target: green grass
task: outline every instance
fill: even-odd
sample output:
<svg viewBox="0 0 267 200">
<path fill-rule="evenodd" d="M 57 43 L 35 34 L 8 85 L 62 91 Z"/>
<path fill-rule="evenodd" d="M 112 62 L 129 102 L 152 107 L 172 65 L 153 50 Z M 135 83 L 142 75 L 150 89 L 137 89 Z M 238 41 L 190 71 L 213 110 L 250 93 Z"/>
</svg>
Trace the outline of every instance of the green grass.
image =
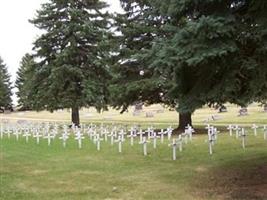
<svg viewBox="0 0 267 200">
<path fill-rule="evenodd" d="M 220 134 L 218 142 L 214 148 L 214 155 L 210 156 L 208 152 L 207 136 L 203 134 L 195 136 L 193 142 L 186 145 L 183 153 L 178 153 L 177 161 L 172 161 L 172 151 L 167 142 L 159 146 L 155 151 L 150 143 L 148 147 L 149 154 L 145 158 L 142 154 L 142 147 L 136 142 L 132 148 L 127 141 L 123 146 L 123 153 L 118 153 L 117 145 L 111 146 L 107 143 L 102 143 L 100 152 L 96 151 L 96 146 L 89 140 L 83 141 L 83 149 L 78 149 L 77 144 L 73 139 L 69 140 L 66 149 L 62 147 L 61 141 L 56 139 L 49 148 L 43 139 L 38 146 L 33 139 L 27 144 L 22 138 L 17 142 L 14 137 L 0 140 L 0 199 L 8 200 L 17 199 L 21 200 L 38 199 L 80 200 L 87 199 L 124 199 L 128 200 L 149 199 L 161 199 L 165 200 L 180 199 L 193 200 L 198 199 L 202 200 L 233 199 L 267 199 L 267 141 L 263 141 L 262 130 L 258 133 L 258 137 L 254 137 L 250 129 L 247 147 L 244 151 L 241 146 L 241 141 L 231 137 L 226 133 Z M 165 128 L 170 125 L 176 128 L 178 121 L 178 116 L 176 112 L 165 109 L 163 113 L 156 112 L 160 108 L 159 104 L 144 108 L 144 112 L 139 116 L 132 116 L 132 108 L 121 116 L 115 109 L 102 113 L 98 113 L 93 109 L 81 109 L 81 121 L 85 123 L 96 122 L 94 123 L 139 124 L 145 127 L 152 125 L 157 128 Z M 239 108 L 233 105 L 227 105 L 228 113 L 218 113 L 213 109 L 205 107 L 196 111 L 193 115 L 193 122 L 196 127 L 204 128 L 204 121 L 212 115 L 218 115 L 220 119 L 209 123 L 222 128 L 229 124 L 238 124 L 249 127 L 252 123 L 261 124 L 267 124 L 267 113 L 263 113 L 261 108 L 253 104 L 248 107 L 249 115 L 242 117 L 237 116 Z M 23 120 L 70 122 L 70 113 L 65 110 L 53 113 L 43 112 L 17 112 L 9 114 L 1 114 L 0 118 L 12 121 Z M 145 118 L 145 112 L 155 112 L 155 118 Z"/>
<path fill-rule="evenodd" d="M 109 111 L 101 113 L 97 113 L 95 109 L 82 109 L 80 112 L 81 123 L 88 123 L 92 122 L 97 123 L 112 123 L 127 124 L 131 124 L 135 123 L 144 126 L 148 126 L 153 125 L 159 128 L 165 128 L 170 125 L 177 126 L 178 120 L 178 115 L 176 111 L 171 111 L 167 109 L 163 109 L 164 113 L 157 113 L 158 110 L 162 110 L 162 107 L 159 105 L 153 105 L 148 107 L 144 107 L 144 109 L 140 116 L 133 116 L 133 108 L 129 108 L 129 111 L 123 114 L 122 114 L 117 110 L 110 109 Z M 251 104 L 248 108 L 249 115 L 241 117 L 238 116 L 238 112 L 239 108 L 235 105 L 227 104 L 228 113 L 219 113 L 215 110 L 207 107 L 197 110 L 192 116 L 193 124 L 198 127 L 203 126 L 203 122 L 209 118 L 213 115 L 217 115 L 219 119 L 215 121 L 210 121 L 208 122 L 217 126 L 224 126 L 227 124 L 240 124 L 244 125 L 249 126 L 253 123 L 260 124 L 267 124 L 267 113 L 262 112 L 263 108 L 258 106 L 257 104 Z M 57 111 L 53 113 L 50 113 L 46 111 L 38 112 L 16 112 L 8 114 L 0 114 L 0 119 L 7 119 L 13 121 L 21 120 L 46 121 L 51 121 L 70 122 L 70 118 L 71 114 L 67 109 L 62 111 Z M 146 112 L 151 112 L 155 113 L 153 118 L 146 118 Z"/>
<path fill-rule="evenodd" d="M 149 199 L 160 199 L 164 200 L 173 199 L 215 199 L 267 199 L 267 141 L 263 140 L 262 132 L 255 138 L 252 133 L 248 136 L 247 147 L 244 151 L 241 146 L 241 141 L 231 137 L 227 134 L 220 134 L 212 156 L 208 155 L 208 147 L 206 135 L 196 135 L 192 142 L 186 145 L 183 153 L 177 152 L 178 157 L 176 161 L 172 161 L 172 152 L 167 142 L 160 145 L 154 151 L 151 142 L 148 147 L 149 154 L 145 158 L 142 154 L 142 147 L 136 142 L 132 148 L 127 140 L 123 145 L 123 152 L 118 154 L 117 145 L 112 146 L 108 143 L 102 143 L 100 152 L 96 151 L 96 146 L 89 140 L 83 141 L 83 149 L 78 149 L 77 144 L 73 139 L 69 140 L 65 149 L 57 138 L 48 148 L 46 140 L 42 140 L 38 146 L 33 139 L 27 145 L 24 138 L 16 141 L 14 137 L 0 140 L 0 199 L 10 200 L 15 199 L 24 200 L 36 199 L 44 200 L 57 199 L 61 200 L 106 199 L 124 199 L 128 200 Z"/>
</svg>

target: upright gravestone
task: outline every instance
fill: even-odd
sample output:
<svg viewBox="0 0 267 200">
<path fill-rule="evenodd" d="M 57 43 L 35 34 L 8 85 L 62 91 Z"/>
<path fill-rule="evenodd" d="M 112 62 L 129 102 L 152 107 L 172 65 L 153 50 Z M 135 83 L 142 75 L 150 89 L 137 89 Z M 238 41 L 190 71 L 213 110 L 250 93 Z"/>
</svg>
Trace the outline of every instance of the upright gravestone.
<svg viewBox="0 0 267 200">
<path fill-rule="evenodd" d="M 248 109 L 246 107 L 242 107 L 239 111 L 239 116 L 244 116 L 248 115 Z"/>
</svg>

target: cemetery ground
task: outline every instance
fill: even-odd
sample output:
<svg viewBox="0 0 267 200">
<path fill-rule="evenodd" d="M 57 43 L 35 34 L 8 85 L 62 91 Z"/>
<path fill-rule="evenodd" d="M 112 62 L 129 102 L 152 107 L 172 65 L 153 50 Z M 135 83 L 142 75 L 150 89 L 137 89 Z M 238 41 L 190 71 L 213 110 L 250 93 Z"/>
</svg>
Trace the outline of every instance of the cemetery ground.
<svg viewBox="0 0 267 200">
<path fill-rule="evenodd" d="M 128 140 L 123 143 L 123 152 L 119 154 L 117 145 L 112 146 L 107 142 L 101 143 L 101 150 L 97 151 L 95 144 L 88 139 L 84 139 L 82 149 L 78 149 L 77 141 L 72 138 L 68 140 L 66 148 L 62 148 L 62 142 L 57 137 L 48 148 L 47 140 L 41 140 L 38 146 L 34 139 L 30 138 L 28 144 L 22 136 L 17 142 L 14 136 L 10 138 L 4 137 L 0 142 L 0 199 L 63 199 L 124 199 L 128 200 L 145 199 L 193 199 L 207 200 L 220 199 L 267 199 L 267 142 L 263 138 L 263 131 L 259 129 L 258 135 L 254 136 L 252 128 L 247 128 L 248 132 L 246 149 L 242 149 L 241 140 L 229 135 L 228 130 L 222 130 L 214 147 L 212 156 L 208 152 L 207 134 L 204 129 L 202 134 L 194 135 L 193 140 L 185 144 L 182 152 L 177 151 L 177 160 L 172 161 L 172 148 L 167 144 L 171 143 L 165 139 L 164 144 L 158 144 L 157 149 L 153 149 L 153 143 L 148 143 L 148 156 L 143 156 L 142 147 L 136 139 L 133 148 Z M 267 124 L 266 113 L 261 112 L 261 108 L 254 105 L 249 108 L 249 116 L 237 117 L 237 107 L 232 106 L 228 107 L 229 112 L 220 114 L 208 108 L 202 109 L 196 112 L 193 117 L 194 123 L 200 127 L 204 127 L 203 121 L 209 119 L 213 115 L 220 116 L 217 120 L 207 122 L 225 128 L 227 124 L 233 124 L 237 123 L 249 127 L 254 123 L 259 124 Z M 164 111 L 163 113 L 156 113 L 154 118 L 146 118 L 142 115 L 138 117 L 133 117 L 130 112 L 122 116 L 113 114 L 114 110 L 100 115 L 95 113 L 87 119 L 82 117 L 83 122 L 102 122 L 132 123 L 131 121 L 147 126 L 153 125 L 159 128 L 166 128 L 171 124 L 176 125 L 177 116 L 175 112 Z M 17 120 L 36 118 L 40 120 L 68 120 L 65 111 L 51 115 L 45 112 L 38 113 L 26 112 L 22 115 L 16 113 L 5 115 L 6 118 Z"/>
<path fill-rule="evenodd" d="M 144 127 L 148 126 L 153 125 L 159 128 L 161 127 L 164 128 L 171 125 L 176 128 L 177 124 L 178 116 L 176 111 L 171 111 L 167 108 L 163 108 L 159 105 L 153 105 L 148 107 L 144 107 L 143 111 L 134 116 L 133 113 L 133 107 L 130 108 L 129 111 L 122 114 L 117 110 L 111 109 L 108 111 L 101 113 L 97 113 L 95 109 L 82 109 L 80 112 L 81 123 L 101 123 L 103 122 L 109 124 L 113 123 L 120 124 L 127 124 L 131 125 L 135 123 L 143 126 Z M 203 127 L 203 122 L 206 121 L 217 126 L 224 126 L 230 124 L 237 124 L 249 126 L 254 123 L 261 124 L 267 124 L 267 113 L 263 111 L 262 107 L 255 103 L 256 104 L 251 104 L 248 108 L 248 115 L 241 117 L 238 116 L 239 107 L 235 105 L 227 104 L 227 108 L 228 112 L 222 113 L 218 113 L 218 111 L 211 108 L 205 107 L 202 109 L 198 109 L 192 116 L 193 123 L 195 127 Z M 15 112 L 3 115 L 0 114 L 0 119 L 3 118 L 10 120 L 14 120 L 47 121 L 70 122 L 71 113 L 67 110 L 61 110 L 51 113 L 46 111 L 38 112 L 24 111 L 26 112 Z M 146 113 L 152 113 L 154 117 L 146 117 Z M 215 120 L 211 119 L 215 117 Z"/>
</svg>

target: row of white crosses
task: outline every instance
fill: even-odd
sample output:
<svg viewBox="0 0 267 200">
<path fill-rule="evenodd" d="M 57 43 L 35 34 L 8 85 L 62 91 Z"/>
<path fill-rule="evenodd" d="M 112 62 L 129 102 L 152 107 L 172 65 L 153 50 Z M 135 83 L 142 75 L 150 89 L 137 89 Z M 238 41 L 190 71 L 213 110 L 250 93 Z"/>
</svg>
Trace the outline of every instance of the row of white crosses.
<svg viewBox="0 0 267 200">
<path fill-rule="evenodd" d="M 229 130 L 229 135 L 231 136 L 233 135 L 233 131 L 237 132 L 236 133 L 236 138 L 240 138 L 238 137 L 242 136 L 242 134 L 244 135 L 241 127 L 238 126 L 240 125 L 234 125 L 230 124 L 229 126 L 228 124 L 227 130 Z M 254 124 L 253 124 L 251 128 L 253 130 L 254 136 L 257 136 L 258 134 L 257 130 L 260 128 L 261 128 L 261 126 Z M 267 125 L 263 125 L 262 127 L 263 131 L 263 134 L 264 140 L 267 140 Z M 248 135 L 246 134 L 245 134 L 246 136 Z"/>
<path fill-rule="evenodd" d="M 182 152 L 183 148 L 183 143 L 187 144 L 188 142 L 188 137 L 191 142 L 192 140 L 192 136 L 195 131 L 190 125 L 187 125 L 185 128 L 185 129 L 184 133 L 183 133 L 179 135 L 178 134 L 178 138 L 173 138 L 172 142 L 168 145 L 172 147 L 172 156 L 173 160 L 176 160 L 177 156 L 176 157 L 177 146 L 179 146 L 179 151 Z"/>
<path fill-rule="evenodd" d="M 77 140 L 78 148 L 82 148 L 82 142 L 85 138 L 83 133 L 87 134 L 90 140 L 92 140 L 96 145 L 99 151 L 101 147 L 101 143 L 103 140 L 108 141 L 108 138 L 110 138 L 111 144 L 118 143 L 118 150 L 121 154 L 122 150 L 122 145 L 125 140 L 125 134 L 130 140 L 130 145 L 133 146 L 134 144 L 134 138 L 140 135 L 139 144 L 142 144 L 143 148 L 143 154 L 147 156 L 147 144 L 152 140 L 154 149 L 158 148 L 157 147 L 157 140 L 160 138 L 161 143 L 164 143 L 164 137 L 166 134 L 169 141 L 172 137 L 173 128 L 169 127 L 164 131 L 162 128 L 158 133 L 154 131 L 153 127 L 149 127 L 148 129 L 144 131 L 141 129 L 134 126 L 129 129 L 129 135 L 126 130 L 120 127 L 113 127 L 108 130 L 108 127 L 104 127 L 102 124 L 99 128 L 92 124 L 87 127 L 85 126 L 78 127 L 73 124 L 71 128 L 74 134 L 74 139 Z M 58 136 L 59 139 L 62 140 L 63 147 L 67 147 L 66 146 L 67 141 L 70 137 L 69 129 L 67 125 L 62 125 L 62 134 L 59 136 L 59 125 L 57 124 L 46 123 L 41 125 L 40 124 L 36 125 L 33 124 L 15 128 L 10 131 L 10 126 L 7 126 L 5 131 L 2 123 L 0 129 L 2 139 L 3 133 L 6 132 L 9 138 L 12 131 L 18 141 L 20 133 L 25 139 L 27 143 L 30 137 L 35 138 L 38 145 L 41 138 L 46 139 L 49 147 L 52 141 Z M 176 148 L 179 143 L 179 150 L 182 151 L 182 144 L 183 140 L 181 134 L 177 139 L 173 139 L 171 144 L 170 144 L 173 148 L 173 159 L 176 160 Z M 185 131 L 189 138 L 192 138 L 193 131 L 192 127 L 188 127 Z M 146 138 L 145 133 L 147 136 Z"/>
<path fill-rule="evenodd" d="M 233 134 L 233 130 L 236 131 L 236 137 L 239 138 L 241 137 L 242 141 L 242 148 L 245 149 L 246 144 L 246 140 L 247 134 L 245 128 L 242 128 L 237 125 L 229 125 L 227 128 L 229 131 L 230 136 L 234 135 Z M 218 132 L 217 129 L 212 126 L 208 125 L 206 128 L 208 129 L 208 135 L 209 149 L 209 153 L 212 154 L 213 154 L 213 147 L 215 143 L 217 140 L 217 136 Z"/>
</svg>

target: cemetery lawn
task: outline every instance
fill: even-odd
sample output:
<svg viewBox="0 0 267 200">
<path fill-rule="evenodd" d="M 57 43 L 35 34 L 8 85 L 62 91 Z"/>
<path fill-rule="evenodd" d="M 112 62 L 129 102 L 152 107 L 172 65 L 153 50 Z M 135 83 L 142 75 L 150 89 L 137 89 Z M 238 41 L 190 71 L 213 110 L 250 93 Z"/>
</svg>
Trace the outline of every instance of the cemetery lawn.
<svg viewBox="0 0 267 200">
<path fill-rule="evenodd" d="M 195 137 L 192 142 L 187 144 L 183 152 L 177 152 L 178 157 L 176 161 L 172 161 L 171 149 L 167 142 L 159 146 L 156 150 L 152 150 L 152 143 L 148 145 L 148 156 L 143 157 L 141 146 L 136 142 L 132 148 L 127 140 L 123 145 L 123 152 L 119 155 L 117 145 L 111 146 L 107 143 L 102 143 L 100 152 L 96 151 L 96 146 L 89 140 L 84 141 L 82 150 L 77 148 L 77 144 L 73 139 L 68 140 L 67 147 L 63 148 L 61 142 L 56 138 L 48 148 L 47 141 L 43 140 L 37 146 L 32 138 L 27 145 L 24 138 L 20 138 L 17 142 L 14 137 L 0 140 L 0 199 L 7 200 L 49 200 L 53 199 L 64 200 L 121 199 L 125 200 L 158 199 L 166 200 L 179 199 L 191 200 L 228 199 L 267 199 L 267 142 L 263 140 L 262 132 L 259 132 L 256 138 L 251 132 L 248 138 L 247 147 L 244 151 L 241 147 L 241 141 L 231 137 L 226 133 L 219 135 L 218 142 L 214 147 L 214 153 L 211 157 L 208 153 L 208 145 L 205 141 L 207 136 L 202 134 Z"/>
<path fill-rule="evenodd" d="M 117 110 L 111 109 L 107 112 L 99 113 L 94 109 L 82 109 L 80 112 L 80 118 L 82 123 L 104 123 L 129 124 L 131 125 L 135 123 L 144 126 L 142 127 L 154 125 L 158 128 L 165 128 L 172 124 L 173 127 L 177 127 L 178 119 L 178 115 L 176 111 L 171 111 L 167 108 L 163 108 L 159 105 L 153 105 L 148 107 L 144 107 L 143 111 L 137 116 L 133 116 L 133 107 L 129 108 L 129 111 L 122 114 Z M 259 124 L 267 124 L 267 113 L 262 111 L 264 109 L 255 103 L 248 106 L 248 115 L 242 117 L 238 116 L 239 107 L 235 105 L 230 104 L 226 104 L 228 112 L 224 113 L 218 113 L 218 111 L 214 109 L 206 107 L 199 109 L 192 115 L 193 125 L 196 127 L 203 127 L 203 122 L 209 119 L 210 121 L 208 123 L 224 127 L 229 124 L 237 124 L 245 126 L 250 126 L 254 123 Z M 69 123 L 71 115 L 70 111 L 66 110 L 56 111 L 52 113 L 46 111 L 38 112 L 33 112 L 29 111 L 23 112 L 15 112 L 7 114 L 0 114 L 0 119 L 7 119 L 11 121 L 23 120 L 36 121 L 56 121 L 60 122 Z M 146 117 L 146 113 L 153 113 L 154 117 Z M 216 120 L 214 121 L 211 120 L 212 116 L 215 116 Z"/>
</svg>

